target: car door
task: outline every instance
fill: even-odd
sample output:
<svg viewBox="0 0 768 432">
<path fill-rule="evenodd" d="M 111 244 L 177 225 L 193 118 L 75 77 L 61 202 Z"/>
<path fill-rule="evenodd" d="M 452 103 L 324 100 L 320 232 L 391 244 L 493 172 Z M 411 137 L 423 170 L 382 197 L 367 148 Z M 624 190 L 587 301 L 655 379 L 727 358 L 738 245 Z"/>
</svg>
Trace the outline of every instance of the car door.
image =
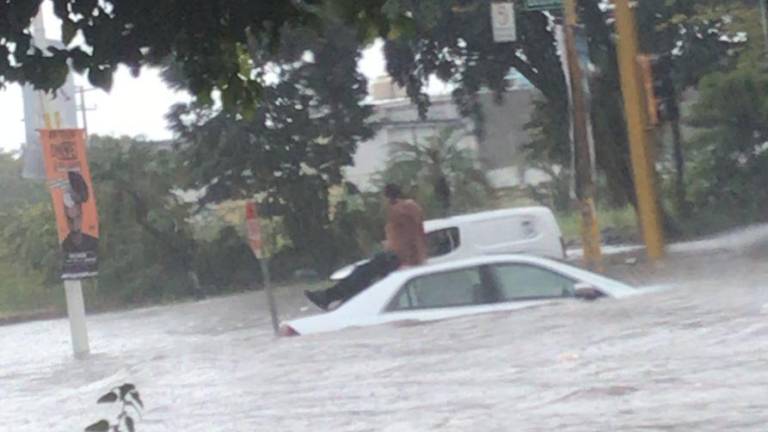
<svg viewBox="0 0 768 432">
<path fill-rule="evenodd" d="M 380 322 L 416 320 L 426 321 L 443 319 L 466 315 L 521 309 L 574 298 L 575 280 L 548 268 L 526 263 L 514 263 L 510 262 L 469 268 L 419 277 L 407 282 L 395 296 L 379 319 Z"/>
<path fill-rule="evenodd" d="M 548 268 L 528 263 L 498 263 L 488 267 L 492 281 L 499 296 L 500 308 L 507 309 L 518 308 L 522 305 L 538 304 L 574 298 L 576 280 Z"/>
<path fill-rule="evenodd" d="M 387 305 L 378 318 L 381 322 L 402 321 L 409 320 L 428 321 L 484 312 L 493 310 L 493 305 L 498 301 L 498 296 L 485 268 L 480 266 L 473 266 L 464 268 L 440 272 L 416 277 L 406 282 Z"/>
</svg>

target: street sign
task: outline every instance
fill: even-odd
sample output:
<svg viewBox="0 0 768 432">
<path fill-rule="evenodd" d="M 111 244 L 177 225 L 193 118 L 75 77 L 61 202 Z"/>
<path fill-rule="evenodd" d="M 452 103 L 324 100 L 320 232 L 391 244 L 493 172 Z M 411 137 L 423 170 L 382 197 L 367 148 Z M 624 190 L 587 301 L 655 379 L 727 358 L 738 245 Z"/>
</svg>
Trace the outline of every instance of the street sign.
<svg viewBox="0 0 768 432">
<path fill-rule="evenodd" d="M 491 3 L 491 12 L 493 36 L 495 42 L 515 42 L 517 38 L 516 35 L 516 28 L 514 6 L 512 2 L 507 2 L 503 3 Z"/>
<path fill-rule="evenodd" d="M 524 0 L 522 9 L 526 11 L 541 11 L 557 9 L 562 9 L 563 5 L 562 0 Z"/>
<path fill-rule="evenodd" d="M 263 244 L 262 239 L 260 222 L 258 213 L 258 209 L 255 202 L 246 202 L 246 218 L 248 238 L 250 246 L 255 256 L 258 258 L 262 258 L 262 248 Z"/>
</svg>

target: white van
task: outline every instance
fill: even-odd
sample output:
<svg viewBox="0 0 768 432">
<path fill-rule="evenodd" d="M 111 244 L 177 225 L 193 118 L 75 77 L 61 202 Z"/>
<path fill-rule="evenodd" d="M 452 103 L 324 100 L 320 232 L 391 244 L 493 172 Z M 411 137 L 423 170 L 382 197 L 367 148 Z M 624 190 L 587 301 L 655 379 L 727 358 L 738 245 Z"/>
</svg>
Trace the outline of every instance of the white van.
<svg viewBox="0 0 768 432">
<path fill-rule="evenodd" d="M 561 231 L 551 210 L 545 207 L 526 207 L 489 211 L 463 215 L 442 219 L 425 221 L 424 227 L 427 234 L 427 238 L 430 264 L 481 255 L 494 254 L 527 254 L 556 259 L 565 259 L 565 249 Z M 340 280 L 349 275 L 356 265 L 360 263 L 339 269 L 331 276 L 331 280 Z"/>
</svg>

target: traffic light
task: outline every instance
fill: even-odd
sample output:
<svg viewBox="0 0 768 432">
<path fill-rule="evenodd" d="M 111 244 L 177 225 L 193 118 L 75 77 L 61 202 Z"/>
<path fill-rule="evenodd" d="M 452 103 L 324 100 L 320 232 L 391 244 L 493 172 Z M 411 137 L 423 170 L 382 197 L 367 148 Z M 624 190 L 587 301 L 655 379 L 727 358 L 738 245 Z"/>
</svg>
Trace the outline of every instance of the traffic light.
<svg viewBox="0 0 768 432">
<path fill-rule="evenodd" d="M 661 122 L 676 120 L 679 116 L 679 112 L 674 83 L 672 76 L 672 62 L 669 56 L 641 55 L 638 60 L 639 64 L 645 91 L 648 113 L 649 123 L 654 126 Z"/>
<path fill-rule="evenodd" d="M 660 121 L 671 121 L 679 118 L 679 111 L 677 107 L 677 100 L 674 82 L 672 76 L 673 70 L 672 59 L 668 56 L 659 56 L 652 63 L 653 85 Z"/>
</svg>

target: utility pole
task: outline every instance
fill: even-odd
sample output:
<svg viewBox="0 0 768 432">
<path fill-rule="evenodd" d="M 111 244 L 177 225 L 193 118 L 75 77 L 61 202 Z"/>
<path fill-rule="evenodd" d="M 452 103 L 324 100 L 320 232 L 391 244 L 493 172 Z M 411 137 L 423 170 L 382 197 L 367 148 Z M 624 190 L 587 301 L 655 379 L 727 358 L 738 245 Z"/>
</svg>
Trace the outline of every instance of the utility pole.
<svg viewBox="0 0 768 432">
<path fill-rule="evenodd" d="M 638 50 L 637 33 L 634 13 L 629 4 L 629 0 L 614 0 L 616 24 L 618 36 L 618 57 L 627 125 L 628 129 L 630 150 L 637 198 L 638 214 L 647 251 L 648 258 L 653 262 L 664 257 L 664 240 L 660 218 L 660 210 L 656 188 L 654 164 L 648 138 L 648 120 L 641 78 L 638 66 Z"/>
<path fill-rule="evenodd" d="M 88 135 L 88 130 L 87 111 L 92 111 L 96 108 L 88 108 L 86 104 L 85 95 L 86 92 L 90 92 L 96 90 L 95 88 L 91 88 L 87 89 L 81 85 L 78 89 L 80 98 L 80 102 L 79 107 L 81 112 L 83 128 L 85 130 L 86 138 Z"/>
<path fill-rule="evenodd" d="M 574 145 L 575 143 L 575 158 L 576 192 L 579 202 L 582 226 L 582 237 L 585 265 L 592 270 L 599 271 L 603 269 L 600 232 L 596 212 L 595 197 L 596 193 L 589 140 L 587 104 L 583 86 L 583 73 L 576 47 L 575 30 L 578 21 L 576 7 L 576 0 L 565 0 L 563 4 L 564 10 L 564 34 L 566 55 L 571 86 L 571 105 Z"/>
<path fill-rule="evenodd" d="M 86 136 L 88 135 L 87 114 L 87 110 L 85 102 L 85 91 L 84 87 L 80 87 L 79 89 L 80 97 L 80 105 L 82 116 L 83 124 L 83 128 L 85 131 Z"/>
</svg>

